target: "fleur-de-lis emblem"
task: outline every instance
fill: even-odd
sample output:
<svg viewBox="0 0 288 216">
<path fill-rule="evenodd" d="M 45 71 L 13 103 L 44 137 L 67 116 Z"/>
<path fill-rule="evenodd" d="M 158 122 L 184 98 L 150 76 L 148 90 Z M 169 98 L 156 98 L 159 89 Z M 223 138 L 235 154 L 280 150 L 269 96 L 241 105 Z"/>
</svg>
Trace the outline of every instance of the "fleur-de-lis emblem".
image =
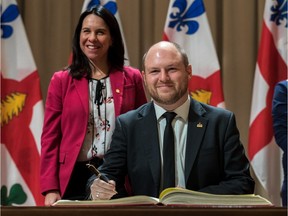
<svg viewBox="0 0 288 216">
<path fill-rule="evenodd" d="M 286 27 L 287 29 L 288 25 L 287 13 L 288 9 L 288 4 L 287 0 L 274 0 L 273 2 L 273 6 L 271 8 L 271 13 L 272 13 L 270 17 L 270 21 L 272 21 L 276 23 L 278 25 L 280 25 L 282 21 L 285 25 L 286 22 L 285 28 Z"/>
<path fill-rule="evenodd" d="M 10 37 L 13 33 L 13 27 L 10 25 L 8 24 L 10 23 L 16 19 L 19 15 L 19 11 L 17 5 L 13 4 L 10 4 L 2 14 L 2 5 L 0 6 L 0 10 L 2 15 L 1 16 L 1 24 L 2 34 L 1 38 L 6 39 Z"/>
<path fill-rule="evenodd" d="M 172 7 L 175 8 L 171 13 L 170 15 L 171 21 L 170 21 L 168 26 L 171 28 L 176 28 L 177 31 L 181 31 L 186 29 L 187 28 L 186 34 L 190 35 L 195 33 L 198 29 L 200 24 L 196 21 L 192 19 L 201 15 L 205 12 L 205 9 L 202 0 L 195 0 L 187 10 L 187 0 L 175 0 Z"/>
<path fill-rule="evenodd" d="M 88 5 L 87 8 L 88 9 L 90 9 L 95 6 L 100 4 L 101 5 L 108 10 L 114 15 L 116 14 L 117 10 L 117 6 L 116 2 L 110 1 L 103 5 L 103 3 L 102 5 L 100 0 L 91 0 Z"/>
</svg>

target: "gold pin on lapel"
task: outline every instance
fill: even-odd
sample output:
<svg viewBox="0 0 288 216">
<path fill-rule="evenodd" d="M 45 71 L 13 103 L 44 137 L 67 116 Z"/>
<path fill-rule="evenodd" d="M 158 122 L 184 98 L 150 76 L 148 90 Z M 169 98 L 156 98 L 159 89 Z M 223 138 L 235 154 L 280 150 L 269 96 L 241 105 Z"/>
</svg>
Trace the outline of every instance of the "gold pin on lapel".
<svg viewBox="0 0 288 216">
<path fill-rule="evenodd" d="M 197 128 L 202 128 L 203 126 L 203 125 L 200 121 L 197 125 Z"/>
</svg>

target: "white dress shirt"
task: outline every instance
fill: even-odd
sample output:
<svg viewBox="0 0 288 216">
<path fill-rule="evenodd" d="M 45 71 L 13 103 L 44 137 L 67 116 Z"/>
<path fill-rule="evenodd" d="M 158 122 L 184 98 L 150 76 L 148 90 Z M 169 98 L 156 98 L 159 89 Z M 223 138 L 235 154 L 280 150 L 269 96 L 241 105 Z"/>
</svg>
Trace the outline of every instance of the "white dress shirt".
<svg viewBox="0 0 288 216">
<path fill-rule="evenodd" d="M 172 126 L 174 131 L 175 155 L 175 186 L 179 187 L 186 188 L 184 170 L 185 172 L 185 157 L 187 137 L 188 119 L 189 110 L 190 104 L 190 97 L 188 97 L 185 103 L 173 111 L 178 115 L 174 118 L 172 122 Z M 166 124 L 166 119 L 162 116 L 166 111 L 166 110 L 154 103 L 155 110 L 158 123 L 158 130 L 161 158 L 162 169 L 161 170 L 161 179 L 163 179 L 163 140 L 164 132 Z M 163 180 L 161 180 L 161 189 L 162 187 Z"/>
</svg>

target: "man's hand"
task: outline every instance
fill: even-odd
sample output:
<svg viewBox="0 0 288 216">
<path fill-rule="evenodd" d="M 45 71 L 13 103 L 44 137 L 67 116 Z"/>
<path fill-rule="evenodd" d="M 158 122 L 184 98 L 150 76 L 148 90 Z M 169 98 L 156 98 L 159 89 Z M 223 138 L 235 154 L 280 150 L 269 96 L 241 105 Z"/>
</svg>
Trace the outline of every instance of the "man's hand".
<svg viewBox="0 0 288 216">
<path fill-rule="evenodd" d="M 91 196 L 92 200 L 108 200 L 116 194 L 117 194 L 116 189 L 115 191 L 116 185 L 115 181 L 111 180 L 110 179 L 108 183 L 104 181 L 99 178 L 96 178 L 90 188 L 91 190 Z"/>
</svg>

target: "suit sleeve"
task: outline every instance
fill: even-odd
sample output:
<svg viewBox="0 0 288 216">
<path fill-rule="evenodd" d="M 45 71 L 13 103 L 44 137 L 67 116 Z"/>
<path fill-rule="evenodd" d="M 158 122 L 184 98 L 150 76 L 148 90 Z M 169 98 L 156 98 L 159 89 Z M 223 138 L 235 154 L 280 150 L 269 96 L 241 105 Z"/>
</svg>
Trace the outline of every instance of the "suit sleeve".
<svg viewBox="0 0 288 216">
<path fill-rule="evenodd" d="M 287 81 L 279 83 L 278 83 L 275 88 L 275 89 L 272 106 L 273 126 L 276 142 L 284 152 L 287 152 Z"/>
<path fill-rule="evenodd" d="M 244 147 L 240 141 L 238 128 L 237 128 L 234 114 L 230 113 L 228 118 L 224 120 L 223 119 L 220 121 L 225 123 L 219 123 L 219 127 L 221 127 L 224 132 L 223 137 L 223 142 L 220 143 L 219 156 L 220 160 L 222 161 L 220 171 L 220 179 L 219 184 L 211 185 L 201 189 L 201 191 L 210 193 L 221 194 L 250 194 L 254 193 L 254 187 L 255 183 L 250 174 L 250 164 L 246 156 Z"/>
<path fill-rule="evenodd" d="M 119 116 L 116 120 L 116 126 L 113 134 L 110 149 L 106 153 L 103 159 L 103 163 L 98 169 L 102 174 L 108 177 L 108 179 L 116 181 L 116 188 L 117 194 L 113 198 L 123 197 L 127 196 L 127 192 L 125 188 L 125 177 L 127 173 L 127 166 L 126 162 L 127 146 L 126 147 L 127 142 L 125 138 L 125 132 L 123 132 L 121 123 L 120 123 Z M 86 192 L 88 196 L 91 192 L 90 188 L 93 182 L 97 178 L 94 174 L 88 181 L 86 187 Z"/>
</svg>

